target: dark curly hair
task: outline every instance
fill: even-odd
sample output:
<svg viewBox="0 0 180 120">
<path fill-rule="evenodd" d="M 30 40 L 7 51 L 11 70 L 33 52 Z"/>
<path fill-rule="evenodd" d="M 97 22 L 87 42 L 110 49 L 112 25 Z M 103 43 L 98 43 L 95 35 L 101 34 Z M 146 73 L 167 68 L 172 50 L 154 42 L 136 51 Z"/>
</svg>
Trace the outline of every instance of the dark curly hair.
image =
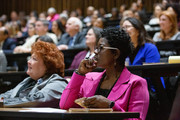
<svg viewBox="0 0 180 120">
<path fill-rule="evenodd" d="M 102 31 L 104 32 L 101 32 L 101 38 L 105 38 L 110 46 L 110 47 L 114 47 L 119 49 L 120 51 L 120 55 L 118 59 L 117 58 L 117 62 L 121 64 L 122 65 L 126 64 L 125 63 L 125 60 L 128 55 L 132 52 L 133 46 L 131 42 L 131 38 L 130 37 L 122 28 L 118 29 L 119 28 L 114 28 L 110 27 L 112 28 L 107 28 Z"/>
<path fill-rule="evenodd" d="M 64 77 L 64 71 L 65 67 L 64 60 L 64 56 L 62 52 L 58 50 L 58 49 L 55 44 L 42 41 L 39 41 L 35 42 L 32 46 L 31 54 L 35 53 L 36 54 L 42 58 L 47 69 L 46 74 L 47 75 L 51 75 L 55 73 L 60 75 L 60 76 Z"/>
</svg>

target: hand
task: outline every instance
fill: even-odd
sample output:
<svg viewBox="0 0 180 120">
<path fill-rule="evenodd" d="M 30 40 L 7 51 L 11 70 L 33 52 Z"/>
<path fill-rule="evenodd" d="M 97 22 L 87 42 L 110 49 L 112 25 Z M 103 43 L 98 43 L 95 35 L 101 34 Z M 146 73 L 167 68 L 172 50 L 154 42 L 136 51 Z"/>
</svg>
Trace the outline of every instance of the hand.
<svg viewBox="0 0 180 120">
<path fill-rule="evenodd" d="M 111 103 L 111 101 L 105 97 L 101 95 L 94 95 L 96 96 L 89 97 L 84 100 L 84 105 L 88 108 L 109 108 Z"/>
<path fill-rule="evenodd" d="M 85 75 L 86 73 L 90 72 L 97 67 L 97 61 L 96 61 L 92 59 L 83 59 L 80 64 L 78 68 L 78 73 Z"/>
<path fill-rule="evenodd" d="M 68 46 L 66 45 L 59 45 L 58 48 L 60 50 L 64 50 L 68 49 Z"/>
<path fill-rule="evenodd" d="M 27 53 L 31 52 L 31 50 L 27 48 L 25 48 L 21 46 L 17 46 L 14 50 L 13 53 Z"/>
<path fill-rule="evenodd" d="M 17 46 L 16 48 L 15 46 L 13 53 L 19 53 L 21 48 L 21 46 Z"/>
</svg>

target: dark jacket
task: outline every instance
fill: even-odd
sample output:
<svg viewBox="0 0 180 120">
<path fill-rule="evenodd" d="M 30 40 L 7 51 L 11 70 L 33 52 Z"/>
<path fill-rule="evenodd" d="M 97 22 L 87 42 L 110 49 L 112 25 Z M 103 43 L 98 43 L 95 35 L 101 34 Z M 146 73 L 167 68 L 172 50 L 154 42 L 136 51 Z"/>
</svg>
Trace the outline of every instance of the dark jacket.
<svg viewBox="0 0 180 120">
<path fill-rule="evenodd" d="M 16 46 L 16 40 L 9 38 L 7 38 L 4 42 L 2 48 L 2 49 L 5 54 L 8 53 L 13 53 L 13 51 Z"/>
<path fill-rule="evenodd" d="M 85 34 L 80 32 L 79 31 L 76 35 L 76 38 L 73 46 L 72 46 L 67 49 L 81 49 L 86 48 L 85 39 Z M 68 45 L 71 38 L 69 34 L 68 33 L 64 33 L 66 34 L 63 34 L 61 39 L 58 43 L 57 45 L 62 45 L 63 44 Z"/>
</svg>

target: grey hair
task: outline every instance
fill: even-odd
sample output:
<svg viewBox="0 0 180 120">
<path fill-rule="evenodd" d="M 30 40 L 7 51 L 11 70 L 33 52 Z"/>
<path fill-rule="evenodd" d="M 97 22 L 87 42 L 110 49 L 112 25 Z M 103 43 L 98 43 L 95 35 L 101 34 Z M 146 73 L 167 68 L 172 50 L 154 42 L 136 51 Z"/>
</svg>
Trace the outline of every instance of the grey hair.
<svg viewBox="0 0 180 120">
<path fill-rule="evenodd" d="M 79 32 L 83 31 L 82 30 L 83 25 L 80 19 L 76 17 L 71 17 L 68 19 L 73 19 L 76 26 L 77 24 L 79 27 Z"/>
<path fill-rule="evenodd" d="M 50 7 L 47 12 L 48 14 L 52 13 L 56 13 L 56 9 L 52 7 Z"/>
<path fill-rule="evenodd" d="M 41 20 L 39 19 L 38 21 L 42 22 L 44 26 L 48 27 L 49 26 L 49 22 L 46 20 Z"/>
</svg>

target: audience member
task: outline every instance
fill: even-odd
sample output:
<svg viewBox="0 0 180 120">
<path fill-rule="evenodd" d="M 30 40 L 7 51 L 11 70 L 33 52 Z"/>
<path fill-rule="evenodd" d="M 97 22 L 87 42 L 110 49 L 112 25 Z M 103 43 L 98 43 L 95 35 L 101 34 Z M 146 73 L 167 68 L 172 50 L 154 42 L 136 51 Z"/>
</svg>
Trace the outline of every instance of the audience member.
<svg viewBox="0 0 180 120">
<path fill-rule="evenodd" d="M 17 22 L 19 19 L 18 13 L 16 11 L 12 11 L 10 14 L 10 23 L 15 22 Z"/>
<path fill-rule="evenodd" d="M 172 4 L 167 4 L 166 9 L 169 11 L 174 12 L 172 13 L 176 14 L 176 16 L 178 24 L 178 28 L 180 28 L 180 4 L 176 3 L 170 3 Z"/>
<path fill-rule="evenodd" d="M 169 2 L 169 0 L 162 0 L 162 5 L 164 10 Z"/>
<path fill-rule="evenodd" d="M 4 23 L 5 24 L 3 19 L 1 17 L 0 20 L 0 27 L 4 27 Z"/>
<path fill-rule="evenodd" d="M 5 72 L 7 68 L 7 62 L 6 57 L 3 52 L 4 51 L 0 50 L 0 72 Z"/>
<path fill-rule="evenodd" d="M 104 17 L 105 19 L 106 11 L 102 6 L 100 9 L 99 7 L 99 15 L 100 17 Z"/>
<path fill-rule="evenodd" d="M 84 35 L 81 31 L 82 31 L 82 22 L 78 19 L 80 18 L 72 17 L 70 18 L 69 18 L 66 24 L 66 32 L 68 33 L 63 34 L 63 35 L 61 39 L 58 43 L 57 46 L 58 44 L 58 48 L 59 50 L 74 49 L 78 49 L 82 48 L 80 49 L 86 48 L 85 42 Z"/>
<path fill-rule="evenodd" d="M 34 11 L 31 11 L 29 17 L 31 18 L 35 18 L 37 21 L 38 17 L 38 14 L 36 10 L 32 10 Z"/>
<path fill-rule="evenodd" d="M 83 20 L 84 23 L 86 24 L 90 22 L 91 22 L 91 17 L 94 11 L 95 10 L 93 6 L 89 6 L 87 9 L 87 13 L 86 11 L 87 15 Z"/>
<path fill-rule="evenodd" d="M 168 11 L 164 11 L 160 14 L 159 18 L 160 22 L 160 32 L 155 33 L 155 34 L 153 38 L 154 41 L 172 40 L 175 40 L 180 39 L 180 31 L 179 33 L 178 28 L 176 16 L 173 12 Z"/>
<path fill-rule="evenodd" d="M 16 41 L 15 40 L 10 38 L 9 35 L 8 31 L 5 27 L 1 27 L 0 30 L 0 51 L 2 49 L 5 54 L 8 53 L 13 53 L 13 51 L 16 46 Z"/>
<path fill-rule="evenodd" d="M 54 44 L 53 40 L 48 36 L 46 35 L 42 36 L 40 36 L 36 38 L 36 43 L 38 41 L 42 41 L 52 43 Z"/>
<path fill-rule="evenodd" d="M 64 13 L 62 13 L 61 12 L 60 17 L 59 19 L 62 24 L 64 28 L 66 28 L 66 24 L 68 19 L 68 15 Z"/>
<path fill-rule="evenodd" d="M 82 9 L 80 8 L 76 8 L 76 11 L 78 15 L 78 18 L 82 21 L 83 20 Z"/>
<path fill-rule="evenodd" d="M 35 25 L 36 34 L 40 36 L 45 35 L 46 35 L 50 37 L 51 37 L 55 44 L 57 44 L 57 38 L 55 34 L 51 33 L 48 32 L 48 30 L 49 22 L 46 20 L 38 20 Z"/>
<path fill-rule="evenodd" d="M 147 83 L 146 80 L 140 77 L 129 72 L 125 65 L 125 60 L 131 51 L 132 44 L 131 44 L 129 35 L 122 29 L 114 28 L 107 28 L 101 33 L 102 35 L 98 43 L 98 47 L 95 50 L 95 55 L 94 59 L 83 59 L 79 67 L 73 75 L 68 85 L 63 92 L 60 102 L 60 109 L 67 109 L 76 107 L 80 107 L 73 101 L 77 99 L 84 97 L 83 105 L 88 108 L 113 108 L 114 111 L 119 111 L 126 112 L 124 111 L 135 112 L 140 112 L 140 119 L 145 120 L 148 109 L 149 103 L 149 95 L 147 87 Z M 106 70 L 103 72 L 90 72 L 98 66 Z"/>
<path fill-rule="evenodd" d="M 137 11 L 135 12 L 134 13 L 134 17 L 142 22 L 143 22 L 144 26 L 147 22 L 147 16 L 145 15 L 144 14 L 142 11 Z"/>
<path fill-rule="evenodd" d="M 35 24 L 33 23 L 29 23 L 28 26 L 28 36 L 30 37 L 26 38 L 26 39 L 24 44 L 16 47 L 13 52 L 16 53 L 26 53 L 31 51 L 31 47 L 34 42 L 38 36 L 39 35 L 35 35 L 35 31 L 36 33 L 35 28 Z"/>
<path fill-rule="evenodd" d="M 154 8 L 153 16 L 152 17 L 149 22 L 150 25 L 157 24 L 159 24 L 159 16 L 163 10 L 163 8 L 162 4 L 155 4 L 153 8 Z"/>
<path fill-rule="evenodd" d="M 138 4 L 136 2 L 132 2 L 130 7 L 130 11 L 131 10 L 134 12 L 138 11 Z"/>
<path fill-rule="evenodd" d="M 146 14 L 146 7 L 145 9 L 144 4 L 145 0 L 137 0 L 138 11 L 142 11 L 144 14 L 145 16 Z"/>
<path fill-rule="evenodd" d="M 134 17 L 135 15 L 134 16 L 134 11 L 130 10 L 125 10 L 122 15 L 122 18 L 120 22 L 120 25 L 122 25 L 122 23 L 126 18 L 130 17 Z"/>
<path fill-rule="evenodd" d="M 129 58 L 129 65 L 141 65 L 145 62 L 146 63 L 151 63 L 160 62 L 160 56 L 157 48 L 153 43 L 152 39 L 148 36 L 146 31 L 145 30 L 143 23 L 135 18 L 126 18 L 123 23 L 122 26 L 127 32 L 130 36 L 135 49 L 133 51 L 130 55 Z"/>
<path fill-rule="evenodd" d="M 47 16 L 47 13 L 46 12 L 42 12 L 40 13 L 38 18 L 40 19 L 38 20 L 46 20 Z"/>
<path fill-rule="evenodd" d="M 94 27 L 103 28 L 101 29 L 106 28 L 107 20 L 104 18 L 100 17 L 98 18 L 94 21 L 93 26 Z"/>
<path fill-rule="evenodd" d="M 7 15 L 3 14 L 1 17 L 1 19 L 5 22 L 3 23 L 7 23 L 8 20 Z"/>
<path fill-rule="evenodd" d="M 98 15 L 97 14 L 93 14 L 91 18 L 91 22 L 85 26 L 87 26 L 87 28 L 91 28 L 94 24 L 97 19 L 98 19 Z"/>
<path fill-rule="evenodd" d="M 11 107 L 12 106 L 17 106 L 17 107 L 21 105 L 21 108 L 24 104 L 24 107 L 32 107 L 36 106 L 47 107 L 56 107 L 58 106 L 58 102 L 61 97 L 61 95 L 63 91 L 67 84 L 66 80 L 62 78 L 64 75 L 64 68 L 65 68 L 63 55 L 57 48 L 54 44 L 41 41 L 35 42 L 32 47 L 31 56 L 31 57 L 28 61 L 28 68 L 27 73 L 30 77 L 25 78 L 25 79 L 14 88 L 2 94 L 0 94 L 0 97 L 4 99 L 4 105 Z"/>
<path fill-rule="evenodd" d="M 127 11 L 127 7 L 126 4 L 122 4 L 119 8 L 119 15 L 121 20 L 122 18 L 123 13 L 126 9 Z"/>
<path fill-rule="evenodd" d="M 82 59 L 87 58 L 88 58 L 94 53 L 95 47 L 96 47 L 100 37 L 100 33 L 102 30 L 102 29 L 95 27 L 93 27 L 89 29 L 86 36 L 86 44 L 88 48 L 85 50 L 80 52 L 75 56 L 71 65 L 69 68 L 70 69 L 77 69 Z"/>
<path fill-rule="evenodd" d="M 119 20 L 120 18 L 119 17 L 119 13 L 118 9 L 114 7 L 114 8 L 111 9 L 111 12 L 112 16 L 108 19 L 111 20 Z"/>
<path fill-rule="evenodd" d="M 48 14 L 47 20 L 51 22 L 52 22 L 59 19 L 59 15 L 56 13 L 56 9 L 52 7 L 50 7 L 47 12 Z"/>
<path fill-rule="evenodd" d="M 74 10 L 75 11 L 71 11 L 70 13 L 70 17 L 78 17 L 78 13 Z"/>
<path fill-rule="evenodd" d="M 137 0 L 138 11 L 142 14 L 143 18 L 142 21 L 144 24 L 148 23 L 149 19 L 148 17 L 147 19 L 147 15 L 146 8 L 145 9 L 144 4 L 145 0 Z"/>
<path fill-rule="evenodd" d="M 60 41 L 62 36 L 65 32 L 64 28 L 62 24 L 59 20 L 55 20 L 57 21 L 53 21 L 52 24 L 52 31 L 56 36 L 58 40 L 58 43 Z"/>
</svg>

